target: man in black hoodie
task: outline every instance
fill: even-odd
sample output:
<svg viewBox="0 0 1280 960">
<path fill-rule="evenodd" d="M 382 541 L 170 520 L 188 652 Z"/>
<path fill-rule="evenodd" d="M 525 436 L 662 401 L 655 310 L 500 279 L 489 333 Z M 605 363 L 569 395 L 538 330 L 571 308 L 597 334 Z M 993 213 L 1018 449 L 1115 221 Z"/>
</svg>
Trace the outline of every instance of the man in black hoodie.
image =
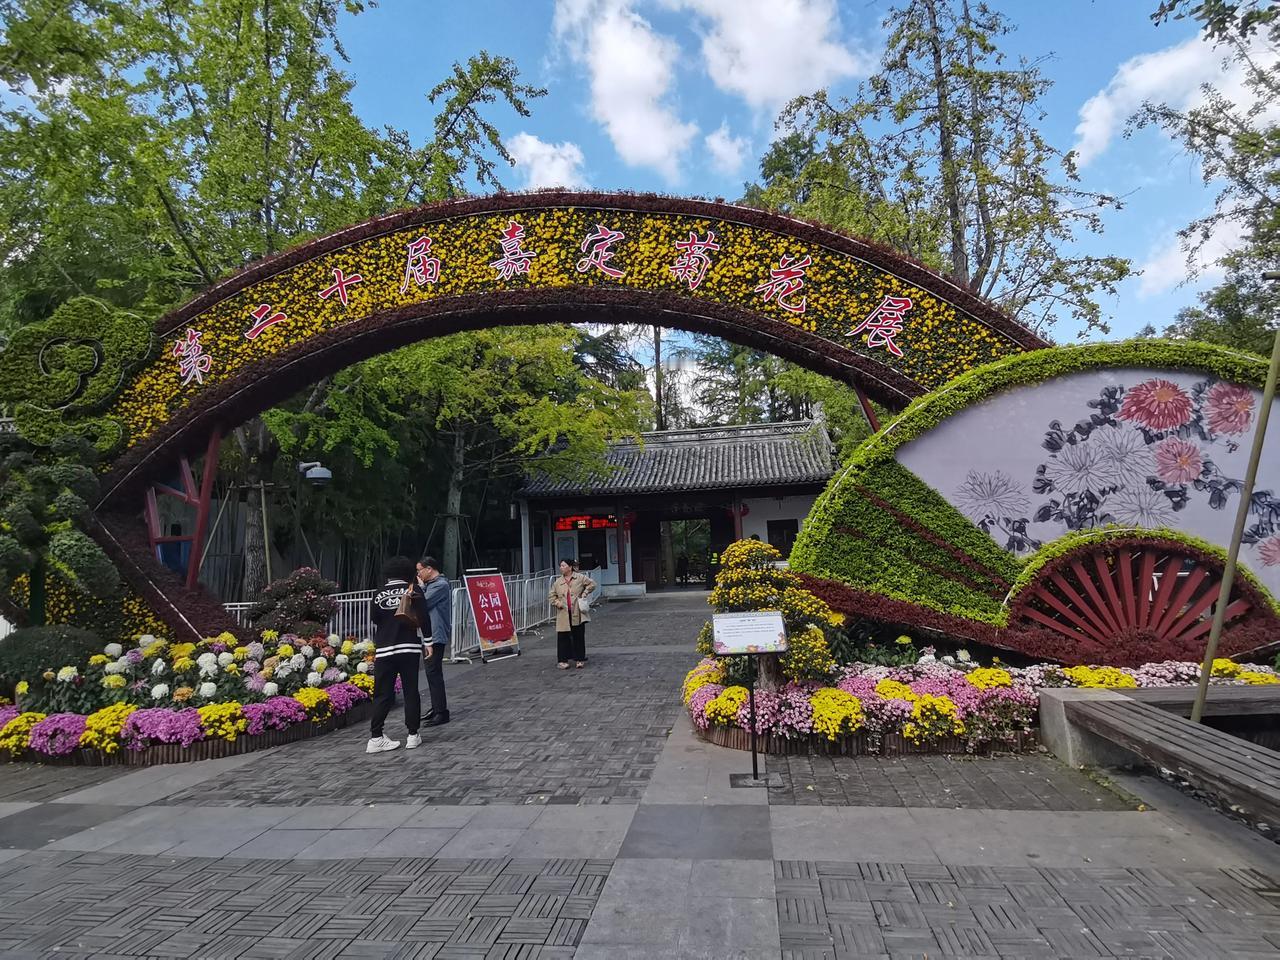
<svg viewBox="0 0 1280 960">
<path fill-rule="evenodd" d="M 394 557 L 385 562 L 383 572 L 387 583 L 372 597 L 370 617 L 374 627 L 375 659 L 371 737 L 366 748 L 367 754 L 395 750 L 401 743 L 384 736 L 383 729 L 386 718 L 395 700 L 395 685 L 397 677 L 401 681 L 408 735 L 405 749 L 414 749 L 422 744 L 418 732 L 421 714 L 419 675 L 424 650 L 418 627 L 394 616 L 406 591 L 412 591 L 411 604 L 420 625 L 429 623 L 430 612 L 416 580 L 414 563 L 406 557 Z"/>
</svg>

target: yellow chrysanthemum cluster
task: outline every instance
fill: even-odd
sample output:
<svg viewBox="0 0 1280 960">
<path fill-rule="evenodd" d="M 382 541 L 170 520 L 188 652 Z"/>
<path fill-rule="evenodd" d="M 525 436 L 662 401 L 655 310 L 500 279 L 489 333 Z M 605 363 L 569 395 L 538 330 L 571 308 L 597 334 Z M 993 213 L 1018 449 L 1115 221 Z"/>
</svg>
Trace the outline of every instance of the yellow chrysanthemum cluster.
<svg viewBox="0 0 1280 960">
<path fill-rule="evenodd" d="M 11 719 L 0 731 L 0 751 L 6 751 L 15 757 L 27 749 L 31 730 L 37 723 L 46 718 L 47 714 L 38 712 L 24 712 Z"/>
<path fill-rule="evenodd" d="M 1000 668 L 986 667 L 979 667 L 969 672 L 966 676 L 966 680 L 975 687 L 982 690 L 998 687 L 1012 687 L 1012 676 L 1005 670 Z"/>
<path fill-rule="evenodd" d="M 682 702 L 687 705 L 695 692 L 703 686 L 712 683 L 721 683 L 724 678 L 724 669 L 721 663 L 714 661 L 702 661 L 686 674 L 682 686 Z"/>
<path fill-rule="evenodd" d="M 120 750 L 120 736 L 124 723 L 137 707 L 131 704 L 113 704 L 89 715 L 86 719 L 86 726 L 80 740 L 80 746 L 100 750 L 107 754 L 112 754 Z"/>
<path fill-rule="evenodd" d="M 749 692 L 746 687 L 738 686 L 730 686 L 707 703 L 705 711 L 707 719 L 713 723 L 722 724 L 732 724 L 736 722 L 737 715 L 740 709 L 748 700 Z"/>
<path fill-rule="evenodd" d="M 239 702 L 230 701 L 204 706 L 198 708 L 202 730 L 208 739 L 220 739 L 232 742 L 247 729 L 248 721 Z M 328 699 L 326 694 L 326 704 Z"/>
<path fill-rule="evenodd" d="M 875 690 L 876 694 L 886 699 L 913 702 L 918 699 L 918 695 L 906 684 L 886 678 L 879 681 L 876 685 Z"/>
<path fill-rule="evenodd" d="M 1240 665 L 1229 659 L 1225 658 L 1217 658 L 1212 661 L 1212 669 L 1211 674 L 1214 677 L 1227 678 L 1236 678 L 1243 668 Z"/>
<path fill-rule="evenodd" d="M 1280 678 L 1274 674 L 1264 673 L 1256 671 L 1242 670 L 1234 678 L 1248 684 L 1255 685 L 1276 684 L 1280 684 Z"/>
<path fill-rule="evenodd" d="M 903 727 L 903 735 L 913 743 L 921 744 L 929 741 L 964 734 L 965 728 L 960 718 L 958 707 L 949 697 L 925 694 L 918 697 L 913 705 L 911 718 Z"/>
<path fill-rule="evenodd" d="M 788 640 L 788 650 L 781 658 L 782 673 L 789 679 L 798 680 L 828 677 L 835 670 L 837 665 L 823 630 L 815 625 L 792 633 Z"/>
<path fill-rule="evenodd" d="M 1076 687 L 1108 689 L 1119 688 L 1132 688 L 1138 686 L 1135 678 L 1114 667 L 1100 666 L 1074 666 L 1065 668 L 1061 671 Z"/>
<path fill-rule="evenodd" d="M 830 740 L 835 740 L 839 735 L 855 733 L 863 725 L 864 715 L 860 700 L 851 694 L 837 688 L 820 688 L 811 695 L 810 700 L 812 707 L 812 724 L 814 732 L 824 735 Z"/>
<path fill-rule="evenodd" d="M 367 693 L 372 693 L 374 685 L 374 681 L 372 676 L 366 673 L 354 673 L 347 681 Z"/>
<path fill-rule="evenodd" d="M 309 719 L 316 722 L 321 722 L 330 718 L 332 713 L 330 700 L 328 695 L 324 690 L 313 687 L 305 687 L 294 694 L 293 698 L 305 708 Z"/>
</svg>

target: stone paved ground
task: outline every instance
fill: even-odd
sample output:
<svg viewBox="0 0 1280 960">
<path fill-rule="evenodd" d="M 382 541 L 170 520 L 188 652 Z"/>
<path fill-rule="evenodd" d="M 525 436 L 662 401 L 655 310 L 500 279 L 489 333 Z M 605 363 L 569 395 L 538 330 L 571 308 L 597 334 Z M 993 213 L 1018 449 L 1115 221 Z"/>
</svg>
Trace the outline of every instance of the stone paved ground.
<svg viewBox="0 0 1280 960">
<path fill-rule="evenodd" d="M 698 741 L 678 705 L 679 680 L 691 663 L 690 640 L 705 617 L 705 594 L 692 593 L 607 605 L 590 629 L 591 666 L 583 671 L 555 671 L 553 637 L 531 638 L 518 660 L 448 669 L 454 724 L 429 732 L 422 750 L 366 757 L 360 728 L 243 757 L 130 771 L 11 766 L 0 770 L 0 958 L 410 957 L 590 960 L 969 957 L 1074 957 L 1249 958 L 1280 955 L 1277 847 L 1152 780 L 1123 780 L 1123 787 L 1157 809 L 1139 812 L 1120 795 L 1046 757 L 764 758 L 783 785 L 770 791 L 733 788 L 729 776 L 749 769 L 749 756 Z"/>
<path fill-rule="evenodd" d="M 898 758 L 795 756 L 770 758 L 770 768 L 780 776 L 781 785 L 769 789 L 770 804 L 813 804 L 835 806 L 911 807 L 1067 811 L 1128 809 L 1130 805 L 1117 794 L 1042 754 L 998 758 L 906 755 Z"/>
</svg>

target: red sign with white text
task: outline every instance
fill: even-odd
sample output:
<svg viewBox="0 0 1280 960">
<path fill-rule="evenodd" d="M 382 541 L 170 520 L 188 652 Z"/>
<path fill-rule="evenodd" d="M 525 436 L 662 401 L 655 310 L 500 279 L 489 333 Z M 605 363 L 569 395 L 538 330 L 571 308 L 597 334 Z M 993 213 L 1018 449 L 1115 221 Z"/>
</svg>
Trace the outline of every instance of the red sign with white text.
<svg viewBox="0 0 1280 960">
<path fill-rule="evenodd" d="M 502 648 L 517 642 L 516 630 L 502 574 L 466 575 L 464 579 L 468 593 L 473 618 L 483 651 Z"/>
</svg>

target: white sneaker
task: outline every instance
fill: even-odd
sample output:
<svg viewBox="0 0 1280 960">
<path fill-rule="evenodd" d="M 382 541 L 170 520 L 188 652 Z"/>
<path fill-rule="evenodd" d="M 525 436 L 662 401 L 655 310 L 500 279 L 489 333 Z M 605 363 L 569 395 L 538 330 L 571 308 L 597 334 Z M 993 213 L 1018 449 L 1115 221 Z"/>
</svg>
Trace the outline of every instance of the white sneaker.
<svg viewBox="0 0 1280 960">
<path fill-rule="evenodd" d="M 400 746 L 399 741 L 392 740 L 384 735 L 383 736 L 371 738 L 366 747 L 366 753 L 370 754 L 394 750 Z"/>
<path fill-rule="evenodd" d="M 421 736 L 418 734 L 409 734 L 405 743 L 405 749 L 414 749 L 419 747 L 422 742 Z"/>
</svg>

